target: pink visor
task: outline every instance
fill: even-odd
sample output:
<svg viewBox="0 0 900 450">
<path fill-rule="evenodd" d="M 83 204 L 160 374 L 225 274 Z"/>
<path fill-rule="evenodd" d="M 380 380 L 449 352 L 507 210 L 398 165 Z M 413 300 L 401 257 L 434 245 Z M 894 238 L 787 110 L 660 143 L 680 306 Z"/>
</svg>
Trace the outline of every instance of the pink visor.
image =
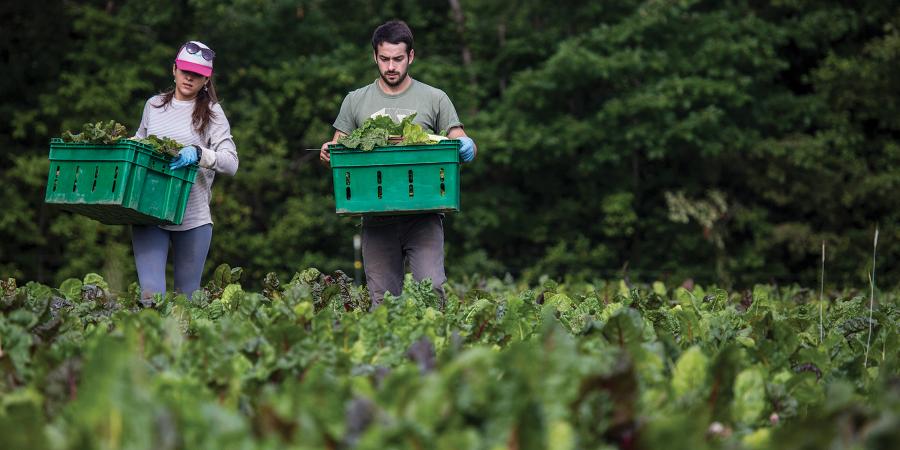
<svg viewBox="0 0 900 450">
<path fill-rule="evenodd" d="M 186 71 L 194 72 L 199 74 L 205 77 L 210 77 L 212 73 L 212 68 L 205 65 L 198 64 L 193 62 L 182 60 L 175 60 L 176 67 L 181 70 Z"/>
</svg>

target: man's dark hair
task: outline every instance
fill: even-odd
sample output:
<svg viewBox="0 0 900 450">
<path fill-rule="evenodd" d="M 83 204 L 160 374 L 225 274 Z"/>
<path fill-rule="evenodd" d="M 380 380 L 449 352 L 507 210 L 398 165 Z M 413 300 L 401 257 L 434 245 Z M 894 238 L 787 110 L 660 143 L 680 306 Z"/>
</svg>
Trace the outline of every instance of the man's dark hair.
<svg viewBox="0 0 900 450">
<path fill-rule="evenodd" d="M 373 50 L 377 53 L 379 45 L 385 42 L 396 44 L 405 43 L 407 55 L 413 50 L 413 35 L 411 30 L 405 22 L 400 20 L 392 20 L 381 25 L 375 29 L 372 38 L 372 44 Z"/>
</svg>

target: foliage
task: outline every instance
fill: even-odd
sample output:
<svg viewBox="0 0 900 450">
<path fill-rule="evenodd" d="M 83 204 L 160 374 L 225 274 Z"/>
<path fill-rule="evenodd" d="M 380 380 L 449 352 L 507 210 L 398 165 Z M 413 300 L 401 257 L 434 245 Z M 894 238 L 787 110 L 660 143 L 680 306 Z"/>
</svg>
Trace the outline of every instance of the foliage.
<svg viewBox="0 0 900 450">
<path fill-rule="evenodd" d="M 132 138 L 134 141 L 149 145 L 157 152 L 166 155 L 173 156 L 177 156 L 180 149 L 184 147 L 184 145 L 171 138 L 165 137 L 159 137 L 155 135 L 150 135 L 145 138 Z"/>
<path fill-rule="evenodd" d="M 63 142 L 72 143 L 113 144 L 126 137 L 127 133 L 125 126 L 113 120 L 107 122 L 87 123 L 83 126 L 81 133 L 74 134 L 68 130 L 62 133 L 61 137 Z"/>
<path fill-rule="evenodd" d="M 377 146 L 384 146 L 388 145 L 389 132 L 387 128 L 381 126 L 373 119 L 369 117 L 363 124 L 348 135 L 338 139 L 338 143 L 348 148 L 358 148 L 364 151 L 370 151 Z"/>
<path fill-rule="evenodd" d="M 282 284 L 274 274 L 267 276 L 262 294 L 244 290 L 239 283 L 242 269 L 222 265 L 209 285 L 190 300 L 169 294 L 152 305 L 139 303 L 137 292 L 116 298 L 96 274 L 66 281 L 57 288 L 10 279 L 0 284 L 0 427 L 18 448 L 412 448 L 660 448 L 664 447 L 749 449 L 773 446 L 795 448 L 896 448 L 898 435 L 900 296 L 883 294 L 873 317 L 878 321 L 873 342 L 884 349 L 862 367 L 865 337 L 837 325 L 865 316 L 866 298 L 837 293 L 826 300 L 826 341 L 817 342 L 817 295 L 797 289 L 757 286 L 753 292 L 730 294 L 714 288 L 669 289 L 660 283 L 628 289 L 609 283 L 591 285 L 546 283 L 530 290 L 496 279 L 447 286 L 448 304 L 441 309 L 429 284 L 406 279 L 404 294 L 369 312 L 368 295 L 342 274 L 306 269 Z"/>
<path fill-rule="evenodd" d="M 419 124 L 412 123 L 412 118 L 417 114 L 413 114 L 403 119 L 401 123 L 402 127 L 402 132 L 399 134 L 403 137 L 400 145 L 429 144 L 434 142 L 427 132 Z"/>
<path fill-rule="evenodd" d="M 72 143 L 113 144 L 123 139 L 129 139 L 149 146 L 158 153 L 170 156 L 177 156 L 178 151 L 184 146 L 175 140 L 167 137 L 159 137 L 155 135 L 150 135 L 145 138 L 127 138 L 128 133 L 125 126 L 113 120 L 106 122 L 86 123 L 81 133 L 74 134 L 68 130 L 62 133 L 61 138 L 63 142 Z"/>
<path fill-rule="evenodd" d="M 389 145 L 389 137 L 403 137 L 395 144 L 402 145 L 427 144 L 437 142 L 425 131 L 421 125 L 413 123 L 417 112 L 403 118 L 399 123 L 395 122 L 388 116 L 382 115 L 366 119 L 360 127 L 356 129 L 349 135 L 339 138 L 338 143 L 348 148 L 359 148 L 364 151 L 370 151 L 375 147 Z"/>
</svg>

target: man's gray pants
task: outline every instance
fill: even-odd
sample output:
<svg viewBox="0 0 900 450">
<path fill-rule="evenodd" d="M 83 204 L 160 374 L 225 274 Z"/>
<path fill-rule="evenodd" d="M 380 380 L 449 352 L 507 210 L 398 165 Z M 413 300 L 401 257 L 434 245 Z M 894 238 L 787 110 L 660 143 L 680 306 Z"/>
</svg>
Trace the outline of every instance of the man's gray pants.
<svg viewBox="0 0 900 450">
<path fill-rule="evenodd" d="M 380 305 L 386 291 L 397 296 L 402 292 L 406 261 L 408 262 L 415 280 L 431 279 L 434 288 L 443 304 L 444 294 L 442 286 L 446 281 L 444 266 L 444 234 L 441 214 L 422 214 L 399 217 L 385 224 L 379 223 L 377 217 L 364 223 L 362 233 L 362 250 L 365 275 L 373 306 Z"/>
</svg>

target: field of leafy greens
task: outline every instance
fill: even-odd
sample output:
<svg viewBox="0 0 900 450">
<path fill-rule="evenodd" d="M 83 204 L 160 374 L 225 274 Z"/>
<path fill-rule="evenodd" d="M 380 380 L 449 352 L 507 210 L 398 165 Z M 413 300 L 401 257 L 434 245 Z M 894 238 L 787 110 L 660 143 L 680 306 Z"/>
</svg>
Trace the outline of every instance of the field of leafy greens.
<svg viewBox="0 0 900 450">
<path fill-rule="evenodd" d="M 870 319 L 868 292 L 834 292 L 819 303 L 819 292 L 793 287 L 760 286 L 740 293 L 700 287 L 630 286 L 622 282 L 562 285 L 549 281 L 531 288 L 495 278 L 448 285 L 448 300 L 443 307 L 429 287 L 408 279 L 404 293 L 370 312 L 366 292 L 341 273 L 327 275 L 308 268 L 283 284 L 271 273 L 261 293 L 242 290 L 239 269 L 221 266 L 210 283 L 192 301 L 172 295 L 151 305 L 139 303 L 135 291 L 114 297 L 98 275 L 68 280 L 57 288 L 7 279 L 0 293 L 0 432 L 6 449 L 612 449 L 900 448 L 900 371 L 898 367 L 899 296 L 895 293 L 876 293 Z"/>
</svg>

